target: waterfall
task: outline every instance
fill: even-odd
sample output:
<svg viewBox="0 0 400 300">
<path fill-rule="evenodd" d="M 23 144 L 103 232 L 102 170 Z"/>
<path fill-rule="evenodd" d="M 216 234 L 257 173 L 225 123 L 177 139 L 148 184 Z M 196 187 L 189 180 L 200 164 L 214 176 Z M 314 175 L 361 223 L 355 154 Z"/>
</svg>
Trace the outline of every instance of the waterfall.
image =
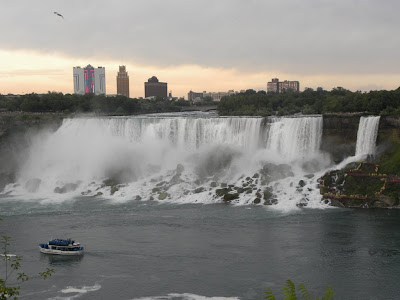
<svg viewBox="0 0 400 300">
<path fill-rule="evenodd" d="M 357 137 L 356 152 L 356 156 L 362 155 L 373 154 L 375 153 L 376 141 L 378 133 L 379 124 L 380 116 L 370 116 L 368 117 L 361 117 L 360 119 Z"/>
<path fill-rule="evenodd" d="M 280 154 L 284 157 L 290 160 L 298 159 L 302 159 L 306 157 L 311 157 L 319 152 L 322 134 L 322 116 L 316 117 L 286 118 L 271 118 L 270 128 L 268 132 L 267 144 L 267 148 Z"/>
<path fill-rule="evenodd" d="M 239 204 L 251 204 L 266 189 L 271 190 L 271 199 L 286 207 L 295 207 L 297 203 L 311 198 L 310 191 L 316 194 L 315 181 L 309 173 L 323 169 L 327 160 L 319 153 L 322 131 L 322 116 L 272 118 L 226 117 L 139 116 L 133 117 L 79 118 L 65 119 L 57 132 L 33 136 L 28 154 L 17 175 L 17 182 L 8 186 L 4 192 L 11 196 L 49 201 L 62 201 L 84 196 L 99 196 L 116 200 L 160 200 L 181 203 L 210 203 L 221 202 L 222 198 L 216 195 L 216 190 L 228 186 L 232 191 L 241 190 L 240 196 L 232 202 Z M 303 189 L 297 186 L 300 180 L 304 180 L 306 185 Z"/>
</svg>

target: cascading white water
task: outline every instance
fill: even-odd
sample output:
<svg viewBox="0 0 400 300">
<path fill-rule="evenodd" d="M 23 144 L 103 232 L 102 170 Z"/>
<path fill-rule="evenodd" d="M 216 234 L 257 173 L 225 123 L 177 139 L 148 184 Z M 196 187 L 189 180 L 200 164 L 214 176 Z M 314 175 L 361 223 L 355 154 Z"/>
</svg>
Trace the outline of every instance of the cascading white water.
<svg viewBox="0 0 400 300">
<path fill-rule="evenodd" d="M 376 144 L 376 140 L 378 135 L 378 130 L 379 126 L 380 116 L 370 116 L 368 117 L 361 117 L 359 122 L 359 126 L 357 136 L 356 152 L 356 156 L 371 154 L 375 153 Z"/>
<path fill-rule="evenodd" d="M 323 169 L 326 164 L 326 157 L 322 156 L 319 150 L 322 131 L 322 116 L 314 117 L 284 118 L 273 118 L 265 123 L 263 118 L 165 117 L 87 118 L 65 119 L 62 125 L 55 133 L 38 137 L 32 141 L 29 156 L 18 174 L 18 185 L 10 185 L 6 191 L 15 196 L 29 194 L 29 198 L 49 199 L 56 201 L 68 199 L 78 196 L 94 196 L 99 195 L 121 200 L 142 199 L 160 199 L 160 194 L 166 193 L 165 201 L 190 203 L 194 202 L 211 203 L 222 201 L 216 194 L 215 190 L 227 183 L 246 190 L 233 202 L 240 204 L 252 203 L 259 193 L 268 188 L 272 190 L 279 206 L 292 207 L 306 198 L 312 200 L 311 193 L 316 193 L 315 179 L 305 180 L 306 185 L 302 190 L 297 186 L 306 174 Z M 107 178 L 119 183 L 117 189 L 103 183 Z"/>
<path fill-rule="evenodd" d="M 319 153 L 322 133 L 322 117 L 302 117 L 300 118 L 273 118 L 268 133 L 267 144 L 267 148 L 280 154 L 284 157 L 290 160 L 303 158 L 312 156 Z"/>
</svg>

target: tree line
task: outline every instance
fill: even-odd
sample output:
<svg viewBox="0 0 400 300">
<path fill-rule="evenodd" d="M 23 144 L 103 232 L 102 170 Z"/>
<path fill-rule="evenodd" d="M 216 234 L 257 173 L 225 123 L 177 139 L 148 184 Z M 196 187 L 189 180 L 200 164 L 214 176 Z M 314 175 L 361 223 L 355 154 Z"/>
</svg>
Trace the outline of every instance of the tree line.
<svg viewBox="0 0 400 300">
<path fill-rule="evenodd" d="M 175 112 L 180 111 L 182 107 L 190 105 L 189 102 L 182 99 L 175 101 L 171 101 L 161 98 L 157 98 L 153 100 L 130 98 L 120 95 L 109 97 L 102 95 L 87 94 L 83 95 L 49 92 L 49 93 L 41 95 L 35 93 L 22 95 L 18 97 L 8 97 L 0 94 L 0 109 L 7 111 L 38 112 L 61 112 L 66 114 L 73 113 L 96 113 L 114 115 L 130 115 L 148 113 Z"/>
<path fill-rule="evenodd" d="M 223 97 L 219 103 L 205 98 L 202 102 L 192 105 L 210 105 L 218 104 L 218 111 L 220 115 L 231 116 L 239 116 L 243 115 L 250 116 L 291 115 L 298 113 L 307 114 L 346 113 L 364 112 L 368 114 L 400 116 L 400 88 L 390 91 L 385 90 L 365 92 L 358 91 L 354 92 L 340 87 L 327 91 L 320 88 L 314 90 L 309 88 L 302 92 L 286 91 L 280 94 L 257 91 L 251 89 L 239 94 Z M 93 113 L 113 115 L 131 115 L 149 113 L 176 112 L 181 111 L 182 106 L 192 106 L 190 102 L 181 98 L 175 101 L 159 98 L 152 100 L 137 98 L 130 98 L 120 95 L 109 97 L 102 95 L 87 94 L 83 95 L 50 92 L 40 95 L 35 93 L 23 95 L 18 97 L 10 97 L 0 94 L 0 110 L 30 112 L 61 112 L 66 114 L 71 113 Z"/>
<path fill-rule="evenodd" d="M 222 98 L 218 106 L 219 115 L 234 116 L 246 115 L 251 116 L 290 115 L 298 113 L 306 114 L 349 113 L 362 112 L 375 115 L 400 115 L 400 88 L 390 91 L 385 90 L 365 92 L 357 91 L 355 92 L 340 87 L 327 91 L 320 88 L 314 90 L 309 88 L 302 92 L 287 91 L 279 94 L 262 91 L 248 90 L 246 92 Z"/>
</svg>

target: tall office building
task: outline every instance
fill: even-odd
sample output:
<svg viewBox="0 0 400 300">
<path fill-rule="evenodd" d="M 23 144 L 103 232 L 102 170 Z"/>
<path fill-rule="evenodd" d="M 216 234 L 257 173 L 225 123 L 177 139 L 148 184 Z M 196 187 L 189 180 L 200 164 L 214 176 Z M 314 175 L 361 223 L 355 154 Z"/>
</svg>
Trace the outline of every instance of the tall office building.
<svg viewBox="0 0 400 300">
<path fill-rule="evenodd" d="M 126 67 L 124 66 L 119 66 L 119 71 L 116 78 L 117 80 L 117 94 L 125 96 L 129 98 L 129 77 L 127 72 L 126 71 Z"/>
<path fill-rule="evenodd" d="M 149 81 L 144 83 L 145 87 L 145 98 L 154 96 L 157 97 L 167 98 L 167 83 L 161 82 L 160 83 L 158 79 L 154 76 L 150 78 L 147 80 Z"/>
<path fill-rule="evenodd" d="M 277 78 L 273 78 L 272 81 L 267 83 L 267 92 L 270 92 L 279 93 L 279 79 Z"/>
<path fill-rule="evenodd" d="M 85 68 L 77 67 L 73 67 L 74 89 L 74 93 L 83 95 L 84 94 L 94 93 L 95 95 L 104 94 L 106 93 L 105 76 L 105 68 L 101 67 L 95 68 L 89 64 Z"/>
<path fill-rule="evenodd" d="M 283 91 L 287 91 L 291 90 L 292 91 L 299 92 L 300 88 L 299 83 L 299 81 L 290 81 L 286 80 L 282 82 L 280 82 L 278 78 L 273 78 L 272 81 L 267 83 L 267 92 L 282 93 Z"/>
</svg>

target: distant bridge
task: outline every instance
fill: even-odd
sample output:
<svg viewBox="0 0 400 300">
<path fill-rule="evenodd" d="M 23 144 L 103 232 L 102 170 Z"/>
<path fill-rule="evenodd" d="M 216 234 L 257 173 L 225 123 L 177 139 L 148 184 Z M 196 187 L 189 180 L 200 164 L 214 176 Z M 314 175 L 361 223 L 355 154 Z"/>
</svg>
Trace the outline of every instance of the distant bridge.
<svg viewBox="0 0 400 300">
<path fill-rule="evenodd" d="M 213 110 L 217 110 L 217 105 L 212 105 L 214 106 L 198 106 L 182 107 L 181 110 L 182 112 L 189 111 L 200 111 L 205 112 Z"/>
</svg>

